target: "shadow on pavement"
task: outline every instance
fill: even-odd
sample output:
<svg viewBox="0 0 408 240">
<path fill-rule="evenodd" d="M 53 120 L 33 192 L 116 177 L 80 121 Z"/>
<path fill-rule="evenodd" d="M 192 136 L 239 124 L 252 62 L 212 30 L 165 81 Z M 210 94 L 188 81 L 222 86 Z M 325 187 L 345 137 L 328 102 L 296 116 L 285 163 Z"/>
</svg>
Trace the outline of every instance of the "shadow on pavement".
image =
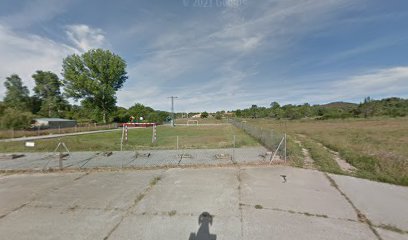
<svg viewBox="0 0 408 240">
<path fill-rule="evenodd" d="M 211 215 L 207 212 L 202 212 L 204 213 L 200 214 L 198 221 L 198 223 L 200 226 L 197 232 L 198 233 L 191 233 L 189 239 L 190 240 L 216 240 L 217 236 L 215 234 L 211 234 L 209 230 L 209 226 L 212 225 L 213 221 L 213 216 Z"/>
</svg>

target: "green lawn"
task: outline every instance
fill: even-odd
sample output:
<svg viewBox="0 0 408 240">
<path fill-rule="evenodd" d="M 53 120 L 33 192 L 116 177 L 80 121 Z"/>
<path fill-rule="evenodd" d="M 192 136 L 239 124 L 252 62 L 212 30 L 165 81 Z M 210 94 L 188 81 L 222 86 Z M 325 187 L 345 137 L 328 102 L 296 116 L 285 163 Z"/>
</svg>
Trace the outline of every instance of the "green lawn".
<svg viewBox="0 0 408 240">
<path fill-rule="evenodd" d="M 233 139 L 235 134 L 236 143 L 236 147 L 255 146 L 260 146 L 255 140 L 236 127 L 229 125 L 223 125 L 221 126 L 179 126 L 175 127 L 161 126 L 157 127 L 157 142 L 152 145 L 152 128 L 134 129 L 129 129 L 128 139 L 128 143 L 123 145 L 123 150 L 148 149 L 177 149 L 177 135 L 179 140 L 178 143 L 179 149 L 198 148 L 228 148 L 233 146 Z M 116 151 L 120 150 L 120 146 L 122 131 L 114 131 L 112 132 L 65 137 L 60 139 L 67 145 L 70 151 Z M 35 140 L 36 148 L 26 148 L 23 142 L 16 142 L 0 143 L 0 152 L 26 152 L 49 151 L 53 151 L 57 145 L 59 139 Z"/>
</svg>

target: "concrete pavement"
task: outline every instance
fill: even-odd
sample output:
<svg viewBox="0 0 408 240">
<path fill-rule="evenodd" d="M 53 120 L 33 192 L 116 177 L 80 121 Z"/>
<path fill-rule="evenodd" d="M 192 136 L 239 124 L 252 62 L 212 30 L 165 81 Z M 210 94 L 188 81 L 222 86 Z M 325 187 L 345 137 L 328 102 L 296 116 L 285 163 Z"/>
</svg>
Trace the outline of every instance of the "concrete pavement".
<svg viewBox="0 0 408 240">
<path fill-rule="evenodd" d="M 406 206 L 408 195 L 407 188 L 342 176 L 330 175 L 337 185 L 337 189 L 324 173 L 317 171 L 278 166 L 270 167 L 237 167 L 232 167 L 143 170 L 94 171 L 73 173 L 38 173 L 26 174 L 0 175 L 0 239 L 182 239 L 234 239 L 361 239 L 408 239 L 408 228 L 406 224 L 408 213 Z M 358 212 L 366 216 L 368 221 L 357 215 Z M 285 174 L 287 182 L 280 176 Z"/>
<path fill-rule="evenodd" d="M 398 186 L 390 184 L 373 182 L 368 180 L 344 176 L 333 175 L 329 175 L 334 179 L 340 190 L 346 194 L 357 208 L 361 210 L 374 225 L 408 230 L 408 187 Z"/>
</svg>

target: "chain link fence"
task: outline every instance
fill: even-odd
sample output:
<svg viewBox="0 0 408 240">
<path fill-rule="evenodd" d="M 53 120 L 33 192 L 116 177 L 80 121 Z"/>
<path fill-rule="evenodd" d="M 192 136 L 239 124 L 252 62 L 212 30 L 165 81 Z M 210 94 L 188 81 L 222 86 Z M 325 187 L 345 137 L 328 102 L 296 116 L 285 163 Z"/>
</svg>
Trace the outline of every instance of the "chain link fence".
<svg viewBox="0 0 408 240">
<path fill-rule="evenodd" d="M 265 164 L 269 163 L 269 157 L 267 149 L 243 134 L 239 135 L 227 135 L 223 137 L 175 136 L 158 136 L 155 142 L 152 141 L 152 136 L 139 136 L 134 132 L 128 136 L 128 141 L 121 146 L 121 138 L 113 139 L 111 143 L 106 143 L 104 150 L 93 151 L 82 151 L 70 142 L 56 139 L 49 151 L 45 152 L 26 152 L 19 155 L 18 153 L 14 159 L 13 154 L 3 155 L 9 157 L 0 161 L 0 170 L 24 170 L 45 171 L 55 169 L 77 169 L 100 168 L 138 168 L 186 166 L 201 166 L 205 165 L 216 166 L 240 164 Z"/>
<path fill-rule="evenodd" d="M 157 130 L 157 136 L 152 128 L 144 129 L 130 129 L 125 140 L 123 129 L 103 134 L 92 134 L 81 137 L 71 137 L 55 138 L 43 141 L 37 141 L 34 147 L 24 147 L 24 152 L 15 158 L 10 154 L 1 154 L 5 159 L 0 162 L 0 170 L 32 170 L 94 168 L 105 167 L 118 168 L 147 167 L 213 165 L 248 164 L 269 164 L 275 161 L 286 160 L 286 141 L 285 134 L 269 129 L 265 129 L 248 124 L 244 121 L 236 120 L 230 120 L 232 125 L 219 127 L 198 127 L 192 126 L 188 127 L 172 128 L 164 126 Z M 2 143 L 11 148 L 17 145 L 24 145 L 24 142 L 14 142 L 10 143 Z M 233 125 L 245 131 L 238 130 Z"/>
<path fill-rule="evenodd" d="M 251 136 L 264 146 L 271 151 L 271 155 L 270 160 L 271 161 L 278 159 L 286 161 L 287 155 L 286 142 L 287 144 L 286 134 L 276 130 L 268 128 L 264 128 L 257 126 L 249 124 L 244 120 L 238 119 L 230 119 L 230 123 L 237 127 L 241 129 Z"/>
</svg>

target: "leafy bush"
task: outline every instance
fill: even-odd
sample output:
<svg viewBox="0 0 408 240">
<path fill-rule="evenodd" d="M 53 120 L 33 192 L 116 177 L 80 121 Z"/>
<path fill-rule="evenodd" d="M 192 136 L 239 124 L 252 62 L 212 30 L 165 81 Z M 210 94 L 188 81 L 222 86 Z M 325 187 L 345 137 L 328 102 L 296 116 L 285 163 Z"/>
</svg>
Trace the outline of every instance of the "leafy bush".
<svg viewBox="0 0 408 240">
<path fill-rule="evenodd" d="M 215 115 L 215 119 L 220 120 L 222 119 L 222 117 L 221 113 L 218 113 L 218 111 Z"/>
<path fill-rule="evenodd" d="M 4 114 L 1 118 L 1 126 L 2 128 L 11 129 L 26 129 L 30 127 L 31 122 L 33 118 L 33 115 L 29 112 L 24 112 L 16 110 L 12 108 L 8 108 L 4 110 Z"/>
</svg>

